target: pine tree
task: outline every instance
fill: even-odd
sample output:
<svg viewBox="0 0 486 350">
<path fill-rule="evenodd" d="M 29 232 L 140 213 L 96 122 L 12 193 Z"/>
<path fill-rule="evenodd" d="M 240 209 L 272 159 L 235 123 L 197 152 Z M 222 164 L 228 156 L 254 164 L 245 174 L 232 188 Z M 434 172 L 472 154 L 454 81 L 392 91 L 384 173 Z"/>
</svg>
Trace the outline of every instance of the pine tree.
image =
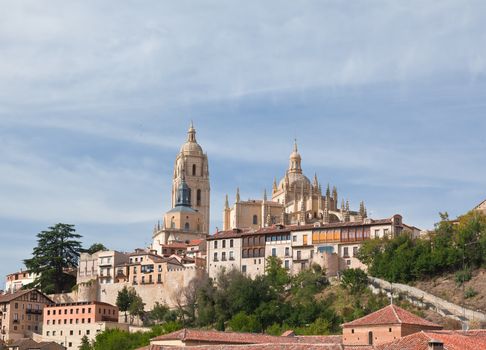
<svg viewBox="0 0 486 350">
<path fill-rule="evenodd" d="M 77 239 L 81 238 L 81 235 L 75 233 L 74 225 L 59 223 L 54 226 L 37 234 L 38 240 L 38 245 L 33 249 L 32 258 L 24 260 L 27 269 L 38 276 L 36 279 L 29 287 L 38 288 L 45 293 L 59 293 L 70 290 L 75 284 L 75 277 L 67 272 L 70 269 L 75 269 L 78 264 L 78 260 L 81 249 L 81 243 Z"/>
</svg>

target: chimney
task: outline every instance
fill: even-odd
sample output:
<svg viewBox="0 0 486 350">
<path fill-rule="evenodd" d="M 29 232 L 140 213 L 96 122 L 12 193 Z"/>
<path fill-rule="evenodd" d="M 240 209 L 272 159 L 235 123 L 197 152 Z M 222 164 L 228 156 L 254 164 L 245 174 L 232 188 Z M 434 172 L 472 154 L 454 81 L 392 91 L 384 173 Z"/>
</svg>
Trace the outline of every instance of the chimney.
<svg viewBox="0 0 486 350">
<path fill-rule="evenodd" d="M 438 340 L 431 339 L 428 343 L 428 350 L 444 350 L 444 345 L 442 341 Z"/>
</svg>

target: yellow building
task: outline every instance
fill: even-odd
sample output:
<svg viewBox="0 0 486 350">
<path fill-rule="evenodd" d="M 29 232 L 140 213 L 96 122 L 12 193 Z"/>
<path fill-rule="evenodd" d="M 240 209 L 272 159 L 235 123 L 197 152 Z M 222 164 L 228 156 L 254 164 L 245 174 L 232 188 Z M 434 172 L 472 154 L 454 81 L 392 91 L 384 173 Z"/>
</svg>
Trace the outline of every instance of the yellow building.
<svg viewBox="0 0 486 350">
<path fill-rule="evenodd" d="M 163 224 L 159 224 L 154 228 L 153 237 L 152 249 L 157 251 L 158 254 L 162 255 L 162 246 L 171 242 L 183 242 L 206 237 L 209 231 L 210 197 L 210 192 L 208 162 L 207 156 L 203 151 L 201 147 L 196 140 L 196 132 L 191 122 L 188 132 L 187 140 L 182 146 L 180 151 L 175 160 L 172 190 L 172 208 L 164 215 Z"/>
<path fill-rule="evenodd" d="M 331 191 L 328 185 L 324 196 L 316 174 L 312 182 L 303 173 L 301 165 L 302 159 L 295 141 L 293 150 L 289 158 L 289 166 L 284 176 L 278 183 L 274 180 L 271 200 L 267 200 L 267 195 L 265 190 L 262 200 L 255 200 L 241 201 L 238 188 L 234 204 L 230 207 L 227 195 L 223 212 L 223 229 L 228 230 L 235 228 L 256 228 L 267 227 L 274 224 L 293 225 L 320 222 L 324 223 L 361 221 L 368 216 L 363 202 L 361 202 L 359 211 L 350 211 L 349 202 L 342 200 L 338 208 L 338 193 L 335 186 Z"/>
</svg>

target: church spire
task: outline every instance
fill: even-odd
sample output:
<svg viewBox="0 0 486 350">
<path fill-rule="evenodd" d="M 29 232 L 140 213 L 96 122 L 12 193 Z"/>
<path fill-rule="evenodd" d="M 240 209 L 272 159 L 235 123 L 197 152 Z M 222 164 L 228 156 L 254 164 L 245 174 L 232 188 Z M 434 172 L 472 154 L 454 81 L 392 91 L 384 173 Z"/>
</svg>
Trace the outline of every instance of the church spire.
<svg viewBox="0 0 486 350">
<path fill-rule="evenodd" d="M 240 196 L 239 187 L 237 187 L 236 194 L 236 203 L 240 202 Z"/>
<path fill-rule="evenodd" d="M 288 172 L 291 173 L 302 173 L 301 164 L 301 157 L 298 151 L 297 142 L 295 138 L 294 143 L 293 151 L 290 155 L 289 160 L 289 167 Z"/>
<path fill-rule="evenodd" d="M 224 207 L 225 209 L 229 209 L 228 194 L 226 194 L 225 198 L 225 202 Z"/>
<path fill-rule="evenodd" d="M 188 137 L 187 141 L 190 142 L 196 142 L 196 131 L 193 124 L 193 123 L 192 119 L 188 130 Z"/>
<path fill-rule="evenodd" d="M 267 192 L 265 187 L 263 197 L 263 201 L 267 201 Z"/>
<path fill-rule="evenodd" d="M 274 176 L 273 187 L 273 192 L 274 194 L 277 190 L 277 184 L 276 179 Z"/>
</svg>

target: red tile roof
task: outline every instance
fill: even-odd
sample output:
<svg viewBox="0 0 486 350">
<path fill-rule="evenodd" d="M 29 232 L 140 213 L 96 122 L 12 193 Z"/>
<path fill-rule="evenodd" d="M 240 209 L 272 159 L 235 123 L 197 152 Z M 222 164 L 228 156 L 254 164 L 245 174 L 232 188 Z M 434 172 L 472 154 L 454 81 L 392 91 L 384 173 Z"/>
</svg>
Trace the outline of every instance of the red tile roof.
<svg viewBox="0 0 486 350">
<path fill-rule="evenodd" d="M 151 341 L 170 340 L 193 341 L 219 343 L 251 344 L 288 343 L 315 344 L 342 344 L 342 335 L 320 336 L 273 336 L 264 334 L 250 333 L 224 332 L 208 330 L 187 329 L 183 329 L 178 331 L 156 337 Z"/>
<path fill-rule="evenodd" d="M 288 343 L 267 343 L 265 344 L 243 344 L 237 345 L 231 344 L 218 344 L 194 346 L 190 346 L 190 349 L 199 350 L 239 350 L 243 349 L 248 350 L 341 350 L 344 348 L 339 344 L 310 344 Z M 177 346 L 155 345 L 151 345 L 150 347 L 138 349 L 139 350 L 175 350 L 182 348 Z M 360 347 L 359 350 L 367 350 L 373 348 Z"/>
<path fill-rule="evenodd" d="M 428 350 L 428 342 L 432 340 L 437 340 L 443 342 L 445 350 L 475 350 L 486 349 L 486 330 L 472 330 L 464 332 L 462 331 L 423 331 L 406 336 L 388 343 L 382 344 L 376 346 L 377 350 Z"/>
<path fill-rule="evenodd" d="M 392 324 L 401 324 L 420 325 L 420 326 L 438 329 L 442 329 L 442 327 L 436 324 L 415 315 L 395 305 L 389 305 L 373 313 L 342 325 L 344 327 L 352 327 L 373 325 Z"/>
<path fill-rule="evenodd" d="M 207 236 L 207 240 L 221 239 L 226 238 L 231 238 L 240 237 L 243 232 L 246 232 L 250 230 L 246 229 L 231 229 L 233 230 L 219 231 L 217 232 L 211 236 Z"/>
</svg>

